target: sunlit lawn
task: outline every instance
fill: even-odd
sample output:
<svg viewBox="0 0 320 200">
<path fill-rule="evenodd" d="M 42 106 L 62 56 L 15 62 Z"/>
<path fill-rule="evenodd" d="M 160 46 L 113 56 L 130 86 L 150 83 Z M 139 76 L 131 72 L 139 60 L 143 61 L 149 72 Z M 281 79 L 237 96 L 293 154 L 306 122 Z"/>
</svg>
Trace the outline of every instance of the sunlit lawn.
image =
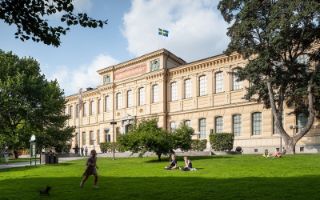
<svg viewBox="0 0 320 200">
<path fill-rule="evenodd" d="M 247 156 L 203 157 L 192 158 L 194 165 L 199 171 L 185 172 L 177 170 L 167 171 L 163 169 L 168 161 L 157 162 L 155 158 L 136 158 L 112 160 L 107 158 L 98 158 L 100 180 L 98 189 L 92 188 L 93 177 L 89 179 L 84 188 L 79 187 L 80 179 L 84 169 L 85 159 L 57 165 L 13 169 L 0 171 L 0 199 L 93 199 L 104 199 L 108 200 L 117 199 L 121 200 L 136 199 L 154 200 L 159 199 L 190 200 L 219 199 L 256 200 L 260 199 L 285 200 L 291 200 L 300 199 L 307 200 L 320 198 L 320 155 L 295 155 L 278 159 L 266 158 L 259 156 Z M 50 197 L 40 197 L 38 191 L 48 185 L 52 187 Z M 182 159 L 177 163 L 182 165 Z"/>
</svg>

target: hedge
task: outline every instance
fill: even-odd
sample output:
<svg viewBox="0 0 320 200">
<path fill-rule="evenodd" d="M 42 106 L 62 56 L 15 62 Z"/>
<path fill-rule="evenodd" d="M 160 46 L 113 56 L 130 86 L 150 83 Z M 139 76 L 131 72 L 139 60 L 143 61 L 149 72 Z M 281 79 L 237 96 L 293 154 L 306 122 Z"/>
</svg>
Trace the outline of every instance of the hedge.
<svg viewBox="0 0 320 200">
<path fill-rule="evenodd" d="M 213 150 L 218 151 L 230 151 L 233 147 L 234 135 L 231 133 L 211 133 L 210 136 L 210 143 L 212 147 Z"/>
</svg>

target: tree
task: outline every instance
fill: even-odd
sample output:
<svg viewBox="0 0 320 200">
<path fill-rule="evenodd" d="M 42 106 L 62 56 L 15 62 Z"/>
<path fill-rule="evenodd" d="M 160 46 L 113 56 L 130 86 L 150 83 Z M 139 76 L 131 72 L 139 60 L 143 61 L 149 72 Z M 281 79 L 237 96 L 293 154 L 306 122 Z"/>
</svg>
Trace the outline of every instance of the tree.
<svg viewBox="0 0 320 200">
<path fill-rule="evenodd" d="M 164 154 L 173 153 L 172 136 L 162 129 L 157 126 L 157 119 L 150 119 L 148 120 L 142 120 L 139 124 L 134 126 L 134 127 L 128 134 L 124 135 L 119 138 L 120 144 L 128 148 L 129 151 L 136 153 L 140 152 L 142 155 L 148 151 L 153 152 L 158 156 L 158 160 L 161 161 L 161 155 Z"/>
<path fill-rule="evenodd" d="M 241 0 L 221 0 L 218 7 L 226 21 L 231 24 L 228 30 L 227 34 L 231 39 L 226 53 L 239 52 L 244 58 L 248 59 L 248 64 L 238 73 L 240 80 L 248 80 L 250 84 L 245 97 L 249 100 L 255 100 L 259 102 L 263 102 L 266 108 L 271 108 L 277 129 L 284 140 L 287 151 L 295 153 L 295 145 L 311 128 L 314 121 L 315 117 L 319 111 L 320 100 L 320 74 L 319 60 L 320 56 L 319 46 L 320 32 L 319 24 L 320 16 L 320 6 L 319 1 L 315 0 L 306 1 L 296 0 L 253 0 L 249 1 Z M 285 104 L 294 110 L 291 114 L 305 113 L 308 117 L 307 124 L 294 135 L 289 135 L 284 129 L 282 123 L 283 110 Z"/>
<path fill-rule="evenodd" d="M 24 147 L 28 147 L 30 136 L 35 133 L 37 140 L 37 144 L 39 148 L 54 146 L 61 149 L 72 137 L 73 127 L 65 127 L 65 122 L 70 117 L 64 114 L 65 108 L 65 100 L 63 96 L 63 92 L 59 87 L 57 81 L 47 81 L 44 76 L 40 72 L 39 64 L 31 58 L 20 58 L 13 54 L 0 51 L 0 130 L 0 134 L 3 141 L 13 148 Z"/>
<path fill-rule="evenodd" d="M 176 149 L 180 148 L 183 151 L 187 151 L 191 149 L 192 140 L 192 136 L 194 133 L 194 129 L 188 126 L 183 123 L 181 123 L 179 127 L 172 133 L 173 139 L 173 148 Z"/>
<path fill-rule="evenodd" d="M 36 42 L 42 42 L 48 45 L 52 45 L 57 47 L 61 44 L 60 36 L 65 34 L 69 30 L 69 26 L 78 25 L 78 24 L 83 27 L 95 28 L 100 27 L 102 28 L 104 24 L 107 24 L 107 21 L 97 20 L 90 17 L 85 13 L 74 13 L 74 0 L 2 0 L 0 3 L 0 18 L 6 23 L 10 25 L 14 24 L 18 27 L 14 37 L 19 38 L 23 41 L 31 39 Z M 62 14 L 60 20 L 67 26 L 55 26 L 49 25 L 47 18 L 52 15 L 56 15 L 57 13 Z"/>
</svg>

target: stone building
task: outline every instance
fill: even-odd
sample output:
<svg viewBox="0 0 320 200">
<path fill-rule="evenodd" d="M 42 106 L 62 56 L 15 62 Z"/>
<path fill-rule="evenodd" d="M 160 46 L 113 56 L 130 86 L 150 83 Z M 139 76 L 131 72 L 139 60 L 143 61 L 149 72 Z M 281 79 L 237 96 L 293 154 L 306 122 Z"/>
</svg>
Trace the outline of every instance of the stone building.
<svg viewBox="0 0 320 200">
<path fill-rule="evenodd" d="M 99 143 L 116 140 L 116 134 L 126 134 L 133 123 L 144 118 L 157 117 L 159 126 L 170 130 L 177 128 L 180 123 L 186 123 L 196 131 L 192 139 L 208 139 L 210 133 L 226 132 L 235 134 L 234 146 L 240 146 L 247 153 L 261 153 L 266 149 L 273 151 L 277 148 L 281 148 L 282 141 L 274 125 L 271 109 L 265 109 L 263 105 L 255 102 L 249 102 L 243 98 L 246 92 L 245 88 L 249 85 L 247 81 L 239 82 L 234 72 L 245 65 L 246 61 L 238 54 L 227 56 L 222 54 L 188 63 L 165 49 L 162 49 L 122 63 L 98 70 L 102 83 L 95 88 L 89 88 L 85 91 L 67 97 L 66 113 L 70 115 L 67 125 L 76 127 L 72 145 L 86 146 L 90 149 L 99 149 Z M 316 152 L 320 149 L 319 121 L 315 121 L 313 128 L 297 145 L 296 152 Z M 286 107 L 283 119 L 284 128 L 288 132 L 293 134 L 306 123 L 306 117 L 302 114 L 297 116 L 288 114 L 291 110 Z M 78 102 L 82 103 L 81 109 Z"/>
</svg>

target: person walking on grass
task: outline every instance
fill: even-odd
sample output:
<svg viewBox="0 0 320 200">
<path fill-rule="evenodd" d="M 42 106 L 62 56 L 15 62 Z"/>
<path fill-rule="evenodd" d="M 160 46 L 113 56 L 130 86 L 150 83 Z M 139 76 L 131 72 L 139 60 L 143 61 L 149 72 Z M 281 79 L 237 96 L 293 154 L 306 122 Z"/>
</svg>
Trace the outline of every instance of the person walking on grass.
<svg viewBox="0 0 320 200">
<path fill-rule="evenodd" d="M 90 175 L 93 175 L 94 177 L 94 187 L 97 188 L 98 188 L 97 184 L 98 180 L 98 176 L 97 171 L 98 166 L 96 165 L 97 159 L 96 154 L 97 154 L 95 150 L 91 150 L 90 156 L 87 161 L 86 165 L 87 165 L 85 172 L 83 174 L 82 181 L 81 179 L 80 185 L 81 189 L 83 187 L 85 182 L 86 182 Z"/>
<path fill-rule="evenodd" d="M 86 145 L 85 150 L 85 155 L 87 158 L 88 154 L 88 149 Z"/>
</svg>

